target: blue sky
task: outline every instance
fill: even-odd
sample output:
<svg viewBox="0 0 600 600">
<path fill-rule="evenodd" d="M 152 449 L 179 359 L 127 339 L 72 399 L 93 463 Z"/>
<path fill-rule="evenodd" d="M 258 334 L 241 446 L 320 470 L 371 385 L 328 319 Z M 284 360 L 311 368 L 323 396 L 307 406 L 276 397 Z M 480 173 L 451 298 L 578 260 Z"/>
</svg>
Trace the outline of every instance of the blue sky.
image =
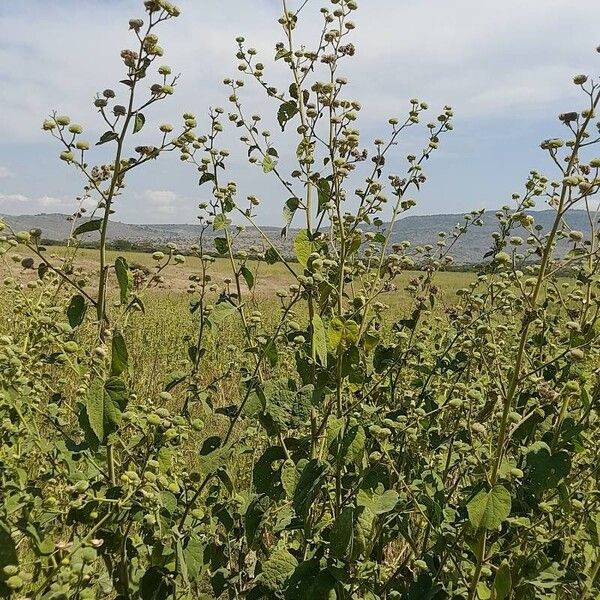
<svg viewBox="0 0 600 600">
<path fill-rule="evenodd" d="M 430 103 L 431 111 L 449 103 L 455 110 L 455 129 L 428 167 L 429 181 L 419 196 L 415 214 L 462 212 L 482 207 L 495 208 L 509 201 L 512 191 L 519 191 L 530 168 L 553 172 L 538 146 L 541 139 L 564 135 L 557 113 L 582 108 L 582 98 L 570 80 L 576 73 L 599 74 L 600 2 L 593 0 L 362 0 L 356 18 L 356 59 L 347 63 L 348 93 L 364 104 L 360 124 L 364 144 L 383 134 L 388 117 L 405 115 L 409 97 L 417 97 Z M 83 183 L 74 170 L 58 160 L 59 146 L 39 128 L 44 118 L 54 109 L 83 124 L 90 139 L 104 130 L 92 106 L 94 94 L 122 79 L 121 49 L 131 46 L 127 20 L 143 14 L 141 0 L 24 0 L 0 3 L 0 213 L 70 212 Z M 148 117 L 143 140 L 152 143 L 152 127 L 164 121 L 176 122 L 183 111 L 195 112 L 202 127 L 209 106 L 226 105 L 227 92 L 221 83 L 224 76 L 237 75 L 234 38 L 241 33 L 260 53 L 270 78 L 282 82 L 281 64 L 269 68 L 269 57 L 281 34 L 276 20 L 282 8 L 278 0 L 181 0 L 182 17 L 166 24 L 159 33 L 166 52 L 164 62 L 183 74 L 176 94 Z M 171 158 L 135 174 L 117 207 L 116 219 L 128 222 L 193 222 L 206 188 L 198 189 L 195 171 Z M 272 180 L 244 163 L 245 150 L 231 133 L 228 145 L 234 157 L 230 177 L 238 180 L 240 195 L 255 194 L 264 199 L 258 215 L 264 224 L 278 224 L 285 197 Z M 308 43 L 319 22 L 318 9 L 325 1 L 310 0 L 299 35 Z M 254 86 L 248 85 L 243 94 L 248 113 L 269 111 L 269 105 Z M 418 147 L 419 136 L 412 133 L 404 139 L 390 165 L 399 172 L 405 155 Z M 291 148 L 282 137 L 280 148 Z"/>
</svg>

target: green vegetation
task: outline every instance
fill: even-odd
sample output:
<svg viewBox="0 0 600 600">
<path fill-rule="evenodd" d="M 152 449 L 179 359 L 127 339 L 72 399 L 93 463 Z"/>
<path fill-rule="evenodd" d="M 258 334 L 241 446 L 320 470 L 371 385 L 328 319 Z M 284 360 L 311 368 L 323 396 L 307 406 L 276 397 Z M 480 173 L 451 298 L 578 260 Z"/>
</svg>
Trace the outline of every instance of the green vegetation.
<svg viewBox="0 0 600 600">
<path fill-rule="evenodd" d="M 155 600 L 204 598 L 470 600 L 591 600 L 600 594 L 599 401 L 600 230 L 592 204 L 600 188 L 600 159 L 594 157 L 600 84 L 575 76 L 585 102 L 583 110 L 559 115 L 568 137 L 542 142 L 556 174 L 529 173 L 524 192 L 499 211 L 484 264 L 479 273 L 448 273 L 452 252 L 471 229 L 481 226 L 482 211 L 470 213 L 459 226 L 418 247 L 392 238 L 395 222 L 416 203 L 409 194 L 426 183 L 424 167 L 452 128 L 452 109 L 446 106 L 422 129 L 423 143 L 407 158 L 403 174 L 388 173 L 385 161 L 407 130 L 418 130 L 429 109 L 425 102 L 411 99 L 405 119 L 390 118 L 388 134 L 367 151 L 357 126 L 361 103 L 347 97 L 341 67 L 356 52 L 351 39 L 356 0 L 334 0 L 317 15 L 306 2 L 293 12 L 283 0 L 283 41 L 277 44 L 274 65 L 290 78 L 282 92 L 270 84 L 255 50 L 238 37 L 239 78 L 225 79 L 231 109 L 212 108 L 206 134 L 199 133 L 195 115 L 186 112 L 181 128 L 162 124 L 154 145 L 135 145 L 153 105 L 173 95 L 177 81 L 169 67 L 155 65 L 163 54 L 156 31 L 163 21 L 179 16 L 179 9 L 165 0 L 145 0 L 146 18 L 129 21 L 137 49 L 120 52 L 126 71 L 120 94 L 108 88 L 93 102 L 108 129 L 96 143 L 113 149 L 111 162 L 91 166 L 91 145 L 68 116 L 55 114 L 42 125 L 61 145 L 61 157 L 84 178 L 84 194 L 98 201 L 90 220 L 74 220 L 67 247 L 44 247 L 41 230 L 15 231 L 0 221 L 4 287 L 0 303 L 0 597 L 43 600 L 107 598 Z M 110 218 L 131 171 L 149 167 L 166 152 L 178 152 L 210 200 L 201 204 L 197 243 L 185 257 L 173 242 L 150 254 L 108 250 Z M 294 260 L 289 261 L 256 222 L 256 195 L 240 201 L 221 136 L 228 122 L 241 136 L 242 152 L 262 175 L 278 179 L 287 199 L 282 207 Z M 265 91 L 292 155 L 241 102 L 248 79 Z M 313 50 L 296 43 L 296 31 L 304 15 L 323 19 Z M 530 209 L 544 201 L 555 211 L 550 229 L 542 231 Z M 574 208 L 587 211 L 586 231 L 570 229 L 567 213 Z M 237 248 L 243 225 L 253 229 L 261 245 Z M 81 248 L 81 237 L 90 232 L 99 235 L 98 249 Z"/>
</svg>

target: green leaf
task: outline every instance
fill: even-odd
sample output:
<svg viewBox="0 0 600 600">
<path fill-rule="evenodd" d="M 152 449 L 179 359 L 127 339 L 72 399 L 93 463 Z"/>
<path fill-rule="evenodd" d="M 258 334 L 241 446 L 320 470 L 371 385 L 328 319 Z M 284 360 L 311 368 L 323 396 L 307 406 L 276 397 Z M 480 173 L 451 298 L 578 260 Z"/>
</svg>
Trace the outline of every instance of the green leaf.
<svg viewBox="0 0 600 600">
<path fill-rule="evenodd" d="M 240 271 L 247 285 L 250 290 L 254 287 L 255 280 L 254 279 L 254 275 L 250 269 L 245 265 L 243 265 Z"/>
<path fill-rule="evenodd" d="M 354 523 L 355 509 L 352 507 L 345 507 L 335 521 L 329 535 L 330 547 L 332 554 L 338 558 L 343 559 L 347 558 L 352 552 L 352 545 L 354 534 Z"/>
<path fill-rule="evenodd" d="M 265 355 L 269 361 L 269 363 L 273 368 L 278 364 L 279 357 L 276 344 L 273 340 L 269 340 L 264 346 L 264 351 Z"/>
<path fill-rule="evenodd" d="M 563 478 L 569 474 L 571 469 L 571 460 L 569 454 L 565 451 L 560 451 L 553 454 L 550 453 L 550 448 L 542 441 L 532 445 L 528 450 L 526 458 L 527 472 L 527 482 L 531 484 L 535 492 L 540 492 L 544 490 L 555 489 Z"/>
<path fill-rule="evenodd" d="M 288 550 L 282 549 L 277 549 L 269 557 L 267 561 L 262 564 L 262 572 L 260 575 L 260 580 L 263 585 L 270 590 L 277 591 L 283 589 L 286 581 L 292 574 L 298 565 L 298 561 Z"/>
<path fill-rule="evenodd" d="M 345 464 L 354 464 L 360 467 L 364 455 L 366 438 L 365 430 L 359 425 L 354 425 L 345 432 L 342 444 L 342 459 Z"/>
<path fill-rule="evenodd" d="M 509 565 L 507 561 L 503 561 L 496 573 L 494 581 L 494 588 L 495 600 L 506 600 L 510 595 L 512 587 L 512 579 Z"/>
<path fill-rule="evenodd" d="M 226 466 L 231 454 L 231 447 L 227 446 L 220 448 L 218 448 L 205 455 L 200 455 L 198 462 L 198 469 L 205 476 L 214 474 L 217 470 Z"/>
<path fill-rule="evenodd" d="M 297 210 L 299 206 L 299 199 L 294 197 L 287 200 L 284 206 L 283 211 L 283 215 L 284 223 L 286 227 L 290 225 L 293 219 L 294 215 Z"/>
<path fill-rule="evenodd" d="M 343 319 L 339 317 L 335 317 L 331 319 L 328 325 L 327 335 L 329 348 L 333 350 L 338 349 L 341 345 L 343 340 L 344 332 L 345 325 Z"/>
<path fill-rule="evenodd" d="M 9 565 L 18 565 L 18 557 L 15 543 L 10 533 L 8 526 L 1 522 L 0 523 L 0 569 L 1 569 Z"/>
<path fill-rule="evenodd" d="M 219 254 L 224 255 L 228 254 L 229 250 L 229 244 L 227 238 L 221 237 L 215 237 L 214 242 L 215 248 Z"/>
<path fill-rule="evenodd" d="M 183 557 L 185 561 L 189 580 L 193 582 L 198 578 L 202 570 L 204 563 L 203 556 L 204 558 L 204 545 L 196 535 L 192 534 L 188 542 L 183 551 Z"/>
<path fill-rule="evenodd" d="M 101 443 L 105 438 L 104 430 L 104 386 L 102 380 L 96 378 L 90 385 L 87 396 L 86 408 L 89 424 L 94 434 Z"/>
<path fill-rule="evenodd" d="M 281 260 L 281 257 L 279 253 L 275 248 L 271 247 L 270 246 L 265 253 L 265 262 L 270 265 L 275 264 Z"/>
<path fill-rule="evenodd" d="M 108 142 L 115 140 L 117 140 L 119 136 L 116 132 L 111 131 L 107 131 L 102 135 L 100 139 L 96 144 L 97 145 L 102 145 Z"/>
<path fill-rule="evenodd" d="M 272 171 L 276 167 L 277 163 L 277 162 L 271 155 L 267 154 L 266 153 L 263 159 L 262 165 L 264 173 L 268 173 Z"/>
<path fill-rule="evenodd" d="M 323 484 L 324 484 L 328 468 L 327 464 L 316 459 L 311 459 L 303 469 L 294 494 L 293 503 L 296 513 L 301 516 L 305 516 L 320 491 Z"/>
<path fill-rule="evenodd" d="M 293 498 L 297 485 L 300 479 L 301 471 L 300 467 L 301 463 L 297 465 L 290 459 L 287 459 L 282 466 L 281 473 L 281 478 L 282 484 L 286 493 L 289 498 Z"/>
<path fill-rule="evenodd" d="M 200 178 L 199 183 L 200 186 L 208 182 L 216 180 L 213 174 L 208 172 L 204 172 Z"/>
<path fill-rule="evenodd" d="M 375 538 L 374 533 L 376 522 L 376 515 L 366 506 L 359 506 L 356 511 L 354 530 L 354 542 L 351 555 L 355 558 L 362 554 L 366 556 L 369 553 Z"/>
<path fill-rule="evenodd" d="M 232 316 L 237 312 L 237 308 L 229 301 L 225 300 L 216 304 L 213 310 L 210 314 L 210 319 L 212 323 L 216 324 L 220 324 L 226 319 Z"/>
<path fill-rule="evenodd" d="M 81 234 L 86 233 L 97 231 L 101 230 L 102 219 L 92 219 L 83 223 L 76 228 L 73 233 L 74 236 L 77 236 Z"/>
<path fill-rule="evenodd" d="M 346 320 L 346 321 L 339 317 L 334 317 L 329 323 L 327 331 L 327 341 L 329 349 L 333 350 L 337 350 L 341 349 L 345 346 L 354 344 L 358 341 L 359 329 L 358 324 L 352 320 Z"/>
<path fill-rule="evenodd" d="M 503 522 L 507 519 L 510 514 L 511 508 L 511 497 L 509 492 L 503 485 L 497 485 L 488 492 L 482 490 L 468 503 L 467 510 L 470 522 L 475 529 L 484 528 L 490 530 L 498 529 Z"/>
<path fill-rule="evenodd" d="M 359 250 L 362 243 L 362 236 L 359 232 L 352 237 L 348 246 L 347 253 L 347 257 Z"/>
<path fill-rule="evenodd" d="M 98 378 L 92 381 L 89 388 L 86 403 L 86 410 L 90 427 L 99 442 L 104 442 L 107 436 L 117 430 L 121 422 L 122 412 L 126 407 L 128 399 L 128 393 L 124 382 L 118 377 L 111 377 L 105 382 Z"/>
<path fill-rule="evenodd" d="M 318 248 L 317 244 L 309 239 L 307 230 L 303 229 L 298 232 L 293 242 L 294 252 L 297 259 L 302 266 L 306 268 L 310 254 Z"/>
<path fill-rule="evenodd" d="M 329 181 L 326 179 L 320 179 L 317 184 L 318 200 L 318 212 L 321 212 L 325 210 L 325 206 L 329 201 L 331 197 L 331 190 Z"/>
<path fill-rule="evenodd" d="M 312 325 L 313 345 L 315 354 L 322 366 L 327 366 L 327 340 L 325 328 L 321 317 L 315 313 L 312 320 Z"/>
<path fill-rule="evenodd" d="M 299 564 L 292 575 L 286 583 L 286 591 L 285 596 L 287 600 L 335 600 L 339 598 L 336 589 L 339 583 L 331 572 L 334 568 L 323 565 L 323 570 L 321 570 L 318 558 L 313 558 Z"/>
<path fill-rule="evenodd" d="M 479 582 L 477 585 L 477 596 L 479 600 L 490 600 L 491 596 L 491 591 L 485 582 Z"/>
<path fill-rule="evenodd" d="M 220 213 L 215 216 L 213 222 L 213 231 L 217 231 L 225 229 L 231 224 L 231 220 L 226 217 L 224 213 Z"/>
<path fill-rule="evenodd" d="M 133 288 L 133 275 L 130 270 L 127 262 L 124 257 L 118 257 L 115 261 L 115 270 L 120 292 L 120 302 L 124 305 L 128 300 L 129 296 Z"/>
<path fill-rule="evenodd" d="M 112 338 L 111 369 L 111 375 L 116 376 L 120 375 L 123 371 L 127 369 L 128 363 L 128 352 L 125 340 L 121 332 L 115 331 Z"/>
<path fill-rule="evenodd" d="M 392 366 L 394 361 L 396 348 L 393 346 L 377 345 L 373 357 L 373 367 L 377 373 L 381 373 L 391 366 Z"/>
<path fill-rule="evenodd" d="M 277 497 L 281 490 L 280 483 L 280 467 L 277 465 L 285 460 L 286 456 L 282 447 L 278 446 L 271 446 L 264 451 L 253 467 L 252 480 L 256 492 L 260 494 L 265 494 L 273 498 Z"/>
<path fill-rule="evenodd" d="M 177 563 L 178 569 L 182 579 L 187 586 L 190 582 L 187 568 L 187 564 L 184 556 L 182 543 L 181 539 L 177 539 L 176 545 Z"/>
<path fill-rule="evenodd" d="M 264 516 L 268 507 L 268 499 L 263 496 L 256 496 L 249 505 L 244 516 L 245 533 L 249 546 L 253 546 L 264 520 Z"/>
<path fill-rule="evenodd" d="M 277 116 L 278 120 L 283 132 L 285 129 L 285 127 L 288 121 L 292 119 L 299 111 L 296 103 L 292 101 L 289 101 L 281 104 Z"/>
<path fill-rule="evenodd" d="M 67 309 L 67 316 L 69 324 L 73 329 L 81 325 L 85 317 L 87 307 L 83 296 L 78 294 L 72 297 L 69 305 Z"/>
<path fill-rule="evenodd" d="M 140 580 L 139 589 L 141 600 L 167 600 L 173 593 L 174 586 L 173 582 L 169 577 L 169 572 L 163 567 L 153 566 L 146 571 Z"/>
<path fill-rule="evenodd" d="M 357 497 L 357 505 L 369 508 L 374 514 L 378 515 L 385 514 L 392 511 L 395 507 L 399 500 L 398 493 L 394 490 L 387 490 L 382 493 L 373 492 L 368 490 L 359 490 Z"/>
<path fill-rule="evenodd" d="M 138 112 L 135 116 L 135 120 L 134 124 L 133 133 L 134 134 L 138 133 L 143 127 L 145 123 L 145 118 L 143 114 Z"/>
<path fill-rule="evenodd" d="M 291 55 L 291 52 L 286 48 L 282 48 L 277 51 L 277 52 L 275 56 L 275 61 L 280 60 Z"/>
</svg>

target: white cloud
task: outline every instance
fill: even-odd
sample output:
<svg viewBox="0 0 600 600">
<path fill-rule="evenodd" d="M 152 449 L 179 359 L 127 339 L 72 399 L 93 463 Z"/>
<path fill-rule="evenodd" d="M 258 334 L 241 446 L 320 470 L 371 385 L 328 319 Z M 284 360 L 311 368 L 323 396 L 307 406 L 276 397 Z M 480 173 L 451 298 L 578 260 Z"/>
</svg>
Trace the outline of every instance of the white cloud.
<svg viewBox="0 0 600 600">
<path fill-rule="evenodd" d="M 0 194 L 0 203 L 4 204 L 19 203 L 25 203 L 30 201 L 30 198 L 22 194 Z"/>
<path fill-rule="evenodd" d="M 595 0 L 578 0 L 576 11 L 571 0 L 504 0 L 500 10 L 497 0 L 405 0 L 363 0 L 356 17 L 359 26 L 353 37 L 359 52 L 348 68 L 352 93 L 363 99 L 366 107 L 385 114 L 395 113 L 407 98 L 417 95 L 439 104 L 452 103 L 459 115 L 482 116 L 504 114 L 508 111 L 527 112 L 572 97 L 568 76 L 597 67 L 597 57 L 593 51 L 598 41 L 597 23 L 600 19 L 600 4 Z M 62 0 L 50 12 L 36 9 L 38 1 L 23 3 L 3 16 L 1 29 L 3 44 L 0 54 L 0 100 L 4 114 L 0 132 L 8 139 L 40 139 L 39 125 L 53 108 L 71 115 L 74 119 L 94 122 L 93 94 L 119 79 L 123 71 L 118 52 L 132 42 L 126 23 L 128 18 L 141 12 L 141 2 L 98 3 L 87 0 Z M 223 77 L 236 72 L 235 36 L 241 33 L 262 52 L 272 55 L 273 44 L 282 37 L 276 18 L 280 10 L 280 2 L 262 0 L 213 3 L 182 0 L 182 17 L 162 27 L 161 42 L 167 50 L 165 60 L 183 74 L 179 88 L 166 113 L 191 109 L 203 112 L 209 104 L 225 103 L 226 91 L 220 84 Z M 321 21 L 315 5 L 309 3 L 299 34 L 312 45 L 310 34 Z M 569 30 L 578 35 L 564 35 Z"/>
<path fill-rule="evenodd" d="M 76 205 L 72 198 L 62 197 L 55 197 L 46 195 L 33 197 L 18 193 L 14 193 L 8 194 L 0 193 L 0 212 L 11 214 L 15 214 L 45 212 L 63 212 L 70 213 L 75 211 Z"/>
<path fill-rule="evenodd" d="M 163 213 L 173 213 L 176 207 L 177 195 L 173 191 L 163 190 L 145 190 L 140 196 L 141 203 L 144 208 L 148 208 L 153 211 L 157 211 Z"/>
</svg>

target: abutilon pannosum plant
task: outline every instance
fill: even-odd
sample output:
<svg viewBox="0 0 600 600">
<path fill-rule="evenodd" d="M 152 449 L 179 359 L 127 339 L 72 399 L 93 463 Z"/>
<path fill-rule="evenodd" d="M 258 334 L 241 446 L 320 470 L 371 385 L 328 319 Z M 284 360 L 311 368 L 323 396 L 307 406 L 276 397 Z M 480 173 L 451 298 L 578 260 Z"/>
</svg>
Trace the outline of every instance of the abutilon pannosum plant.
<svg viewBox="0 0 600 600">
<path fill-rule="evenodd" d="M 356 0 L 333 0 L 318 11 L 312 2 L 281 4 L 281 39 L 268 61 L 242 37 L 236 39 L 237 74 L 225 79 L 224 106 L 210 109 L 203 134 L 194 114 L 186 113 L 177 134 L 171 124 L 161 124 L 154 144 L 139 145 L 151 106 L 173 94 L 178 77 L 156 62 L 163 53 L 155 30 L 180 13 L 164 0 L 147 0 L 145 18 L 129 21 L 136 47 L 120 53 L 127 71 L 117 93 L 109 88 L 94 99 L 106 131 L 96 143 L 112 150 L 111 159 L 93 165 L 91 146 L 69 117 L 53 114 L 42 126 L 62 144 L 61 157 L 85 179 L 65 255 L 52 255 L 42 244 L 40 231 L 16 232 L 4 226 L 0 249 L 9 274 L 4 283 L 18 317 L 0 339 L 0 495 L 0 596 L 14 598 L 183 598 L 592 600 L 600 594 L 599 378 L 600 242 L 597 196 L 600 184 L 599 82 L 580 74 L 573 79 L 581 94 L 581 107 L 559 115 L 558 136 L 542 142 L 550 173 L 531 171 L 523 189 L 494 215 L 475 210 L 428 245 L 415 247 L 394 237 L 395 223 L 412 208 L 428 177 L 425 169 L 452 128 L 453 109 L 444 105 L 432 118 L 426 101 L 411 99 L 380 140 L 363 140 L 359 127 L 362 104 L 348 95 L 345 66 L 361 48 L 354 45 Z M 200 181 L 197 244 L 179 251 L 173 242 L 154 252 L 155 268 L 144 274 L 121 256 L 110 262 L 106 248 L 112 213 L 126 198 L 126 175 L 175 151 Z M 147 366 L 135 356 L 144 325 L 145 300 L 188 254 L 190 327 L 160 387 L 149 391 L 139 383 Z M 471 282 L 452 297 L 438 284 L 438 274 L 452 266 L 452 252 L 469 230 L 495 217 L 496 230 Z M 278 239 L 258 223 L 259 194 L 240 198 L 229 156 L 244 156 L 256 173 L 256 194 L 264 176 L 277 182 L 284 226 Z M 266 299 L 257 292 L 265 263 L 281 270 L 285 284 Z M 79 267 L 81 239 L 88 232 L 99 237 L 96 269 Z M 244 102 L 244 90 L 249 84 L 264 92 L 263 115 Z M 323 23 L 311 46 L 296 41 L 304 22 Z M 541 228 L 532 209 L 545 204 L 555 212 L 551 228 Z M 568 226 L 572 209 L 585 210 L 590 227 L 581 232 Z M 422 141 L 406 156 L 397 156 L 407 134 Z M 231 271 L 222 282 L 213 275 L 217 261 Z M 237 133 L 238 147 L 224 148 L 226 131 Z M 251 231 L 259 243 L 246 247 L 243 231 Z M 407 301 L 399 307 L 390 300 L 401 292 Z M 83 218 L 83 206 L 93 205 L 91 218 Z"/>
</svg>

